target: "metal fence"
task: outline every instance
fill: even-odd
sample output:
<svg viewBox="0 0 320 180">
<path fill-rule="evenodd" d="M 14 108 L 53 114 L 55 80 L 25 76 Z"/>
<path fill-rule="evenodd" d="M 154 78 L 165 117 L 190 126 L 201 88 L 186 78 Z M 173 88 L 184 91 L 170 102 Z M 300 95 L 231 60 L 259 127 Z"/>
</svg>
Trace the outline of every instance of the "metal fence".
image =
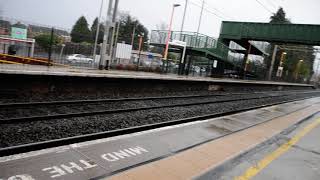
<svg viewBox="0 0 320 180">
<path fill-rule="evenodd" d="M 99 67 L 101 48 L 101 44 L 98 44 L 96 48 L 96 53 L 94 51 L 94 45 L 95 35 L 91 34 L 89 38 L 92 38 L 88 42 L 76 43 L 72 42 L 71 29 L 55 27 L 35 23 L 6 17 L 0 17 L 0 54 L 16 56 L 16 59 L 21 58 L 21 59 L 29 57 L 30 58 L 45 60 L 51 63 L 66 65 L 74 67 L 96 69 Z M 132 59 L 124 60 L 120 60 L 113 57 L 113 60 L 109 63 L 111 68 L 117 69 L 134 70 L 133 66 L 138 66 L 137 57 L 132 57 Z M 140 58 L 140 68 L 135 68 L 138 69 L 148 71 L 158 71 L 161 65 L 155 57 L 154 62 L 149 62 L 151 58 L 145 59 L 142 55 Z M 14 37 L 14 31 L 18 29 L 18 30 L 22 31 L 18 33 L 25 33 L 25 37 Z M 88 38 L 88 35 L 78 33 L 78 37 L 84 37 Z M 92 57 L 96 54 L 99 56 Z M 43 36 L 40 39 L 39 36 Z"/>
<path fill-rule="evenodd" d="M 170 38 L 170 41 L 177 40 L 181 41 L 186 42 L 188 47 L 199 48 L 215 48 L 217 44 L 217 39 L 198 33 L 192 32 L 188 32 L 172 31 Z M 150 43 L 153 44 L 166 44 L 166 40 L 168 36 L 168 31 L 160 30 L 153 30 L 151 33 Z"/>
</svg>

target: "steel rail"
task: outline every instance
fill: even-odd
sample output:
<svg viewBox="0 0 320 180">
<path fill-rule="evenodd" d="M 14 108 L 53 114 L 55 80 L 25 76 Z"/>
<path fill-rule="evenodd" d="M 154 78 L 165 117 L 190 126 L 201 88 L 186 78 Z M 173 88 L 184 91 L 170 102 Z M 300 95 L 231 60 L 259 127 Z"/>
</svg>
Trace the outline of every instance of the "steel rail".
<svg viewBox="0 0 320 180">
<path fill-rule="evenodd" d="M 113 102 L 118 102 L 135 101 L 152 100 L 173 99 L 193 98 L 210 97 L 220 96 L 237 95 L 258 94 L 270 93 L 274 93 L 289 92 L 289 93 L 294 92 L 299 92 L 299 90 L 293 90 L 291 91 L 264 91 L 260 92 L 240 93 L 229 93 L 221 94 L 201 95 L 196 95 L 178 96 L 174 96 L 154 97 L 146 97 L 128 98 L 108 99 L 99 99 L 79 100 L 73 100 L 59 101 L 31 102 L 10 103 L 4 103 L 0 104 L 0 108 L 18 107 L 21 106 L 32 106 L 53 105 L 60 105 L 71 104 L 92 103 Z"/>
</svg>

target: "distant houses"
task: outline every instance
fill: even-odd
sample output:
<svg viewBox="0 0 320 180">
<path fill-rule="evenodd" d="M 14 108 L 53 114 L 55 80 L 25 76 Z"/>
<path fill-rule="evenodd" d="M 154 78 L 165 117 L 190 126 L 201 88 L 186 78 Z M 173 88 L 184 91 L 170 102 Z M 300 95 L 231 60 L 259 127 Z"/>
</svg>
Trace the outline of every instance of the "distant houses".
<svg viewBox="0 0 320 180">
<path fill-rule="evenodd" d="M 7 20 L 1 19 L 1 16 L 0 19 L 0 35 L 3 36 L 7 36 L 7 37 L 11 36 L 11 31 L 13 26 L 14 27 L 23 29 L 27 29 L 27 38 L 33 39 L 35 37 L 41 34 L 50 34 L 52 29 L 52 28 L 44 26 L 38 25 L 33 25 L 31 24 L 27 25 L 20 22 L 14 23 L 11 22 Z M 71 41 L 70 33 L 68 31 L 54 28 L 54 32 L 56 36 L 57 35 L 66 43 Z"/>
<path fill-rule="evenodd" d="M 36 45 L 35 37 L 44 34 L 50 34 L 53 28 L 44 26 L 24 23 L 14 20 L 7 18 L 0 17 L 0 54 L 7 54 L 24 56 L 33 57 Z M 69 32 L 65 30 L 58 29 L 54 28 L 54 35 L 59 37 L 61 43 L 67 43 L 71 42 L 71 38 Z"/>
<path fill-rule="evenodd" d="M 11 24 L 9 21 L 3 20 L 0 19 L 0 35 L 8 35 L 10 34 Z"/>
</svg>

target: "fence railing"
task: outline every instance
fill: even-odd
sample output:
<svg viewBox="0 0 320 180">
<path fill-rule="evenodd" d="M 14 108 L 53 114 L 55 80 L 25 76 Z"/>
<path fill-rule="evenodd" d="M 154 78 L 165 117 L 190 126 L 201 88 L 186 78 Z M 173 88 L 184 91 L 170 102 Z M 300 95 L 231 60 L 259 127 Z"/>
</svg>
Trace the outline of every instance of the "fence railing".
<svg viewBox="0 0 320 180">
<path fill-rule="evenodd" d="M 217 44 L 217 39 L 198 33 L 192 32 L 188 32 L 172 31 L 170 38 L 170 41 L 177 40 L 182 41 L 187 43 L 187 47 L 198 48 L 215 48 Z M 153 44 L 166 44 L 166 42 L 168 35 L 168 31 L 160 30 L 153 30 L 151 33 L 150 43 Z"/>
</svg>

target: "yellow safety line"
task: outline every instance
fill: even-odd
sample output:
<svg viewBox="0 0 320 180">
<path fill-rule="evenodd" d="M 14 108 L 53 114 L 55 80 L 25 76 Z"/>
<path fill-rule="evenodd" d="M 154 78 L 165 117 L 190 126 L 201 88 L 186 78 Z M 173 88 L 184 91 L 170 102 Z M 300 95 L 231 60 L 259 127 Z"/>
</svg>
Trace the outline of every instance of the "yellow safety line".
<svg viewBox="0 0 320 180">
<path fill-rule="evenodd" d="M 302 130 L 287 142 L 282 145 L 276 150 L 270 154 L 266 156 L 261 160 L 258 163 L 258 164 L 247 169 L 245 173 L 242 175 L 234 178 L 234 180 L 248 180 L 254 177 L 255 176 L 262 170 L 267 166 L 273 161 L 279 157 L 286 152 L 294 145 L 303 137 L 313 129 L 319 125 L 320 125 L 320 118 L 308 125 Z"/>
<path fill-rule="evenodd" d="M 23 64 L 21 63 L 13 62 L 13 61 L 0 60 L 0 62 L 12 64 Z"/>
</svg>

